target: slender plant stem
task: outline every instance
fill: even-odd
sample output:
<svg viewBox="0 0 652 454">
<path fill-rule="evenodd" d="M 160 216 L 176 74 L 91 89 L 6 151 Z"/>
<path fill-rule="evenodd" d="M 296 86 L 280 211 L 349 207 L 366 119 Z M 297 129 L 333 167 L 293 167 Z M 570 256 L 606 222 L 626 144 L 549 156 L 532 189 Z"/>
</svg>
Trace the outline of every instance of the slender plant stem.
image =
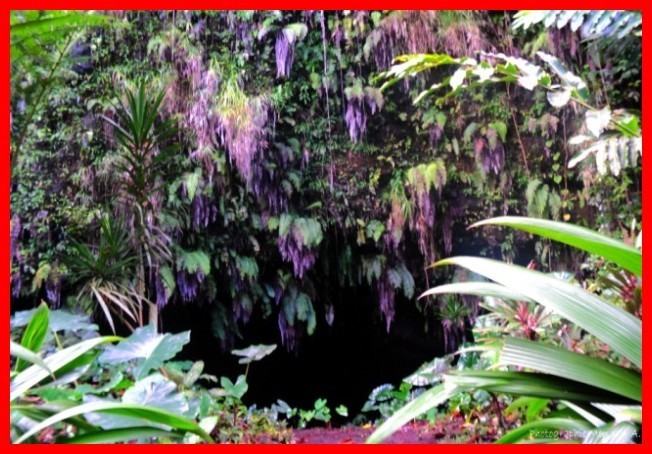
<svg viewBox="0 0 652 454">
<path fill-rule="evenodd" d="M 513 107 L 511 101 L 511 97 L 509 89 L 509 84 L 507 84 L 506 87 L 508 98 L 509 108 L 512 118 L 517 138 L 521 152 L 526 172 L 529 179 L 531 176 L 529 169 L 527 158 L 523 142 L 520 134 L 518 125 Z"/>
</svg>

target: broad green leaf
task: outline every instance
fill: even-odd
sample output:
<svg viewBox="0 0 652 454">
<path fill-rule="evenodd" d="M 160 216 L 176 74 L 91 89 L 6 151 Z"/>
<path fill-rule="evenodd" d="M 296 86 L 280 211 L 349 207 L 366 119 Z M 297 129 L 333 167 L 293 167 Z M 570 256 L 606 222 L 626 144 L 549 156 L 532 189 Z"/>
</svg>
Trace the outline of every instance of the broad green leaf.
<svg viewBox="0 0 652 454">
<path fill-rule="evenodd" d="M 597 148 L 601 145 L 597 144 L 579 152 L 569 160 L 567 165 L 569 169 L 573 168 L 580 162 L 586 159 L 587 157 L 596 152 Z"/>
<path fill-rule="evenodd" d="M 186 331 L 175 335 L 169 333 L 157 334 L 153 325 L 149 325 L 137 329 L 127 338 L 121 341 L 118 345 L 107 348 L 99 358 L 100 362 L 111 364 L 119 364 L 130 361 L 135 360 L 136 368 L 133 374 L 137 380 L 145 377 L 150 370 L 161 367 L 165 361 L 172 359 L 190 340 L 190 332 Z"/>
<path fill-rule="evenodd" d="M 49 373 L 53 373 L 49 369 L 46 363 L 36 354 L 30 350 L 10 340 L 10 355 L 23 360 L 30 363 L 38 365 L 44 369 Z"/>
<path fill-rule="evenodd" d="M 572 137 L 568 140 L 568 144 L 571 145 L 580 145 L 588 141 L 593 139 L 593 137 L 586 135 L 582 134 L 578 134 L 578 135 Z"/>
<path fill-rule="evenodd" d="M 123 403 L 155 407 L 180 415 L 188 415 L 189 407 L 187 400 L 182 394 L 178 392 L 175 384 L 160 374 L 156 373 L 138 381 L 131 387 L 126 390 L 121 399 Z M 90 413 L 85 416 L 89 422 L 106 430 L 121 428 L 142 426 L 144 421 L 127 416 L 97 413 Z M 85 399 L 85 403 L 106 401 L 107 400 L 88 397 Z"/>
<path fill-rule="evenodd" d="M 629 138 L 635 138 L 640 137 L 641 133 L 639 117 L 632 115 L 623 119 L 611 119 L 615 121 L 615 123 L 619 130 Z"/>
<path fill-rule="evenodd" d="M 236 398 L 241 399 L 248 390 L 248 385 L 246 381 L 246 377 L 243 375 L 239 375 L 237 379 L 235 384 L 227 377 L 221 377 L 220 384 L 224 389 L 228 395 Z"/>
<path fill-rule="evenodd" d="M 420 295 L 419 298 L 444 294 L 454 293 L 472 295 L 483 297 L 491 297 L 515 301 L 531 301 L 526 296 L 514 291 L 508 287 L 502 285 L 489 282 L 461 282 L 459 283 L 445 284 L 428 290 Z"/>
<path fill-rule="evenodd" d="M 547 220 L 522 217 L 507 216 L 488 219 L 475 223 L 472 227 L 487 225 L 501 225 L 519 229 L 564 243 L 602 257 L 637 275 L 642 277 L 642 252 L 619 241 L 586 228 L 566 223 Z"/>
<path fill-rule="evenodd" d="M 273 231 L 277 229 L 279 225 L 279 220 L 277 217 L 273 216 L 270 216 L 268 220 L 267 227 L 269 231 Z"/>
<path fill-rule="evenodd" d="M 257 345 L 252 345 L 244 349 L 237 350 L 233 350 L 230 352 L 234 355 L 243 357 L 239 360 L 239 364 L 247 364 L 256 361 L 258 361 L 272 353 L 276 349 L 277 345 L 276 344 L 266 345 L 261 344 Z"/>
<path fill-rule="evenodd" d="M 183 438 L 183 433 L 164 430 L 151 427 L 132 427 L 107 430 L 101 430 L 94 432 L 85 433 L 71 438 L 65 438 L 57 440 L 58 443 L 67 444 L 111 444 L 121 442 L 126 442 L 136 440 L 145 440 L 153 438 L 163 438 L 178 439 Z"/>
<path fill-rule="evenodd" d="M 518 366 L 569 379 L 607 390 L 640 402 L 642 398 L 642 379 L 640 374 L 600 359 L 577 353 L 561 348 L 523 339 L 509 338 L 505 340 L 500 359 L 500 364 Z"/>
<path fill-rule="evenodd" d="M 638 367 L 642 367 L 642 323 L 636 317 L 590 293 L 578 286 L 564 282 L 539 272 L 489 259 L 473 257 L 455 257 L 437 262 L 434 266 L 449 265 L 461 266 L 510 288 L 541 304 L 584 329 L 609 345 L 612 349 L 625 357 Z"/>
<path fill-rule="evenodd" d="M 40 11 L 38 17 L 19 11 L 12 11 L 10 32 L 12 39 L 25 35 L 44 34 L 46 35 L 58 29 L 62 29 L 69 31 L 86 26 L 101 25 L 114 22 L 114 18 L 110 16 L 101 15 L 93 13 L 72 11 Z"/>
<path fill-rule="evenodd" d="M 46 281 L 52 270 L 51 264 L 44 262 L 39 267 L 36 271 L 34 276 L 32 280 L 32 293 L 36 293 L 42 286 L 45 281 Z M 41 304 L 46 304 L 42 302 Z"/>
<path fill-rule="evenodd" d="M 49 320 L 49 310 L 47 305 L 43 301 L 35 311 L 26 328 L 21 339 L 21 346 L 32 352 L 37 353 L 42 346 L 48 332 Z M 19 356 L 16 365 L 16 371 L 20 372 L 26 368 L 29 362 L 35 363 L 32 361 L 26 361 Z"/>
<path fill-rule="evenodd" d="M 548 64 L 560 78 L 563 86 L 570 87 L 572 88 L 573 95 L 585 102 L 589 101 L 588 97 L 589 95 L 586 83 L 578 76 L 566 68 L 564 64 L 558 58 L 540 51 L 535 54 Z"/>
<path fill-rule="evenodd" d="M 490 79 L 494 75 L 495 69 L 489 65 L 485 62 L 483 62 L 471 71 L 472 73 L 478 77 L 478 82 L 484 82 Z"/>
<path fill-rule="evenodd" d="M 86 340 L 51 355 L 44 359 L 47 368 L 54 373 L 68 365 L 90 350 L 104 343 L 116 342 L 123 338 L 115 336 L 105 336 Z M 10 402 L 23 395 L 31 388 L 39 383 L 44 379 L 48 377 L 50 373 L 45 369 L 38 365 L 33 365 L 16 376 L 11 382 Z"/>
<path fill-rule="evenodd" d="M 213 442 L 212 438 L 193 421 L 189 419 L 167 411 L 154 407 L 150 407 L 134 404 L 128 404 L 117 402 L 92 402 L 76 406 L 60 412 L 32 427 L 14 442 L 20 444 L 41 431 L 59 422 L 64 421 L 75 416 L 93 413 L 104 413 L 113 415 L 133 417 L 149 422 L 164 425 L 176 430 L 191 432 L 196 434 L 209 443 Z"/>
<path fill-rule="evenodd" d="M 609 391 L 604 390 L 569 379 L 547 374 L 530 372 L 497 371 L 477 370 L 463 370 L 451 372 L 444 376 L 444 383 L 449 386 L 455 386 L 470 389 L 481 389 L 491 392 L 522 396 L 527 396 L 550 399 L 563 399 L 576 402 L 605 402 L 619 404 L 631 402 L 631 400 Z"/>
<path fill-rule="evenodd" d="M 441 382 L 442 376 L 451 369 L 451 365 L 452 357 L 445 357 L 443 358 L 436 358 L 420 367 L 416 372 L 403 379 L 404 382 L 417 386 L 433 385 Z"/>
<path fill-rule="evenodd" d="M 495 130 L 498 134 L 503 142 L 506 140 L 507 130 L 507 126 L 504 122 L 500 121 L 496 121 L 496 122 L 489 123 L 489 126 Z"/>
<path fill-rule="evenodd" d="M 366 444 L 373 444 L 381 442 L 398 430 L 405 424 L 411 420 L 423 414 L 429 410 L 441 404 L 458 392 L 468 389 L 467 387 L 449 386 L 446 384 L 442 384 L 428 390 L 406 405 L 397 411 L 374 431 L 370 437 L 366 440 Z"/>
<path fill-rule="evenodd" d="M 175 384 L 158 373 L 154 373 L 136 382 L 133 386 L 126 390 L 122 397 L 122 401 L 126 403 L 153 406 L 179 414 L 186 414 L 189 410 L 188 403 L 183 395 L 178 392 Z"/>
<path fill-rule="evenodd" d="M 529 422 L 540 419 L 543 412 L 547 409 L 552 399 L 526 396 L 521 396 L 513 401 L 504 411 L 506 415 L 514 412 L 517 410 L 525 410 L 525 418 L 526 422 Z"/>
<path fill-rule="evenodd" d="M 373 218 L 366 227 L 366 232 L 367 236 L 373 238 L 374 242 L 378 242 L 380 238 L 386 229 L 385 224 Z"/>
<path fill-rule="evenodd" d="M 293 218 L 290 214 L 285 213 L 281 214 L 278 222 L 279 236 L 282 237 L 286 236 L 290 231 L 290 229 L 293 223 Z"/>
<path fill-rule="evenodd" d="M 542 435 L 546 435 L 550 432 L 557 433 L 561 431 L 578 434 L 579 433 L 583 434 L 594 428 L 587 421 L 559 418 L 548 418 L 540 420 L 525 424 L 511 431 L 495 442 L 498 444 L 510 444 L 515 443 L 525 438 L 530 437 L 536 441 L 536 438 L 551 439 L 555 439 L 560 440 L 560 436 L 549 436 L 531 437 L 538 433 Z"/>
<path fill-rule="evenodd" d="M 539 77 L 537 74 L 525 74 L 527 75 L 519 76 L 517 79 L 518 84 L 528 90 L 532 91 L 538 85 Z"/>
</svg>

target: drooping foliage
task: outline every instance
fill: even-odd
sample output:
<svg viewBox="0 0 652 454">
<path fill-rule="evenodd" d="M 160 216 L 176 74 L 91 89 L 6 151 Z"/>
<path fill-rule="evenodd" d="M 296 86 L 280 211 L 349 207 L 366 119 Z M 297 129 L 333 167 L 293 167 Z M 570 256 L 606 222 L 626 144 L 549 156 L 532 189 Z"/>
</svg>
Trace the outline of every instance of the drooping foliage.
<svg viewBox="0 0 652 454">
<path fill-rule="evenodd" d="M 298 348 L 300 338 L 337 319 L 343 289 L 362 286 L 377 301 L 375 318 L 389 330 L 406 299 L 450 274 L 444 269 L 423 271 L 426 265 L 454 251 L 482 249 L 482 254 L 527 262 L 533 258 L 550 270 L 574 252 L 538 240 L 534 248 L 526 235 L 493 233 L 485 240 L 479 232 L 462 228 L 491 214 L 529 214 L 552 218 L 581 217 L 576 221 L 630 236 L 632 219 L 640 220 L 640 143 L 636 137 L 608 137 L 603 132 L 622 133 L 600 108 L 589 115 L 564 105 L 571 97 L 602 107 L 607 92 L 612 105 L 639 106 L 641 86 L 610 79 L 604 65 L 630 78 L 637 61 L 613 58 L 613 49 L 598 49 L 557 35 L 571 30 L 549 30 L 536 22 L 516 36 L 510 33 L 505 12 L 417 11 L 154 11 L 112 13 L 112 22 L 128 25 L 77 34 L 72 41 L 89 49 L 87 70 L 76 72 L 72 62 L 61 63 L 67 77 L 43 95 L 43 114 L 32 116 L 24 109 L 29 93 L 12 92 L 12 140 L 22 142 L 12 183 L 11 249 L 13 299 L 76 303 L 72 296 L 109 288 L 96 314 L 119 314 L 134 327 L 148 314 L 154 318 L 170 304 L 196 304 L 211 307 L 213 332 L 227 348 L 243 326 L 256 317 L 276 324 L 285 347 Z M 418 62 L 432 69 L 382 92 L 373 76 L 388 69 L 397 55 L 439 52 L 437 60 Z M 570 72 L 550 71 L 561 88 L 546 78 L 551 93 L 528 91 L 526 84 L 539 84 L 545 76 L 524 57 L 537 51 L 553 56 Z M 472 305 L 465 302 L 461 311 L 437 305 L 451 348 L 463 337 L 459 315 Z M 125 227 L 127 238 L 113 256 L 99 248 L 107 244 L 100 224 L 108 218 Z M 573 159 L 576 143 L 570 137 L 585 135 L 591 143 Z M 415 106 L 410 101 L 427 89 L 442 93 L 441 100 L 426 96 Z M 627 127 L 628 112 L 609 112 L 609 118 Z M 31 73 L 18 70 L 16 88 L 31 81 Z M 47 71 L 48 64 L 34 60 L 32 71 Z M 131 131 L 137 117 L 140 121 L 143 138 Z M 484 51 L 481 62 L 463 58 Z M 580 74 L 583 87 L 570 74 Z"/>
</svg>

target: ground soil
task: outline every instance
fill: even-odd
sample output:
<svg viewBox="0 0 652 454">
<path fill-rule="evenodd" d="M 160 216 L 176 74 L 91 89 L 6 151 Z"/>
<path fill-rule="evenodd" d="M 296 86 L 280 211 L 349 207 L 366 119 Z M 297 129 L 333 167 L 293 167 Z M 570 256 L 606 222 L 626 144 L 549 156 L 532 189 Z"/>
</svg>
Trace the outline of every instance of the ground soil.
<svg viewBox="0 0 652 454">
<path fill-rule="evenodd" d="M 461 416 L 455 415 L 438 420 L 433 424 L 424 421 L 407 424 L 382 443 L 389 444 L 414 444 L 491 443 L 497 439 L 501 431 L 497 427 L 498 421 L 490 420 L 480 424 L 471 423 Z M 369 426 L 357 427 L 352 425 L 338 428 L 321 427 L 298 430 L 293 430 L 292 437 L 292 442 L 298 444 L 362 444 L 376 428 Z"/>
</svg>

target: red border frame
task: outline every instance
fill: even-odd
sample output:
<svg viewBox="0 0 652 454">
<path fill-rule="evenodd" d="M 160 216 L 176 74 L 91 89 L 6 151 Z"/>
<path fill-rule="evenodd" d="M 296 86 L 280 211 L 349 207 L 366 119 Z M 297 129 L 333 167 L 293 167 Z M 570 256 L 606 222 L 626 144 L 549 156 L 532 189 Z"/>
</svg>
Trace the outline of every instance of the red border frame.
<svg viewBox="0 0 652 454">
<path fill-rule="evenodd" d="M 650 22 L 652 6 L 643 0 L 603 0 L 585 1 L 571 0 L 561 1 L 557 0 L 521 2 L 513 0 L 482 1 L 478 0 L 459 1 L 454 3 L 417 0 L 402 1 L 370 0 L 329 1 L 267 0 L 247 0 L 236 3 L 230 2 L 198 0 L 181 2 L 165 0 L 122 0 L 91 2 L 83 2 L 78 0 L 28 1 L 10 0 L 0 6 L 2 18 L 0 25 L 2 40 L 0 54 L 6 66 L 2 73 L 2 84 L 4 88 L 0 93 L 0 104 L 8 105 L 10 101 L 9 52 L 9 11 L 13 9 L 154 9 L 163 9 L 183 7 L 187 9 L 277 9 L 306 9 L 313 8 L 336 9 L 446 9 L 449 5 L 455 7 L 450 9 L 492 9 L 559 8 L 630 9 L 643 11 L 644 29 Z M 5 259 L 0 260 L 0 272 L 6 277 L 0 281 L 0 288 L 8 303 L 10 291 L 9 284 L 10 265 L 9 236 L 10 212 L 10 174 L 9 153 L 5 152 L 0 168 L 0 204 L 3 228 L 0 240 L 1 252 Z M 504 447 L 493 445 L 483 445 L 475 449 L 472 445 L 457 446 L 453 445 L 408 445 L 407 449 L 425 452 L 433 449 L 450 451 L 462 449 L 497 450 L 521 450 L 550 451 L 553 446 L 539 445 L 527 445 Z M 333 447 L 326 445 L 246 445 L 210 447 L 206 445 L 197 445 L 189 449 L 210 449 L 246 451 L 272 451 L 297 449 L 327 451 Z M 0 124 L 4 125 L 0 142 L 2 149 L 9 150 L 9 109 L 0 109 Z M 23 450 L 41 449 L 64 451 L 88 448 L 57 445 L 24 445 L 10 445 L 10 449 Z M 643 36 L 643 78 L 651 71 L 650 31 Z M 378 445 L 368 448 L 363 445 L 339 445 L 337 450 L 370 449 L 396 452 L 407 448 L 400 445 Z M 162 445 L 120 445 L 128 450 L 173 449 Z M 647 83 L 642 86 L 643 107 L 646 111 L 651 102 L 650 87 Z M 0 311 L 0 319 L 7 329 L 4 343 L 9 339 L 9 311 Z M 587 450 L 612 450 L 610 446 L 580 446 L 572 449 Z M 652 438 L 652 422 L 643 431 L 644 445 Z M 643 374 L 644 402 L 651 380 L 649 374 Z M 9 427 L 9 412 L 7 406 L 2 413 L 1 419 L 4 427 Z M 643 329 L 643 340 L 645 345 L 649 344 L 652 331 Z M 8 375 L 0 374 L 4 390 L 9 388 Z M 643 122 L 643 136 L 648 137 L 652 127 Z M 644 185 L 648 182 L 649 170 L 643 169 Z M 643 255 L 644 275 L 650 261 Z M 644 364 L 650 356 L 649 350 L 644 348 Z M 631 446 L 626 449 L 640 451 L 644 446 Z M 643 244 L 646 249 L 650 247 L 649 234 Z M 650 204 L 646 198 L 643 202 L 644 213 Z M 643 413 L 648 413 L 644 404 Z"/>
</svg>

